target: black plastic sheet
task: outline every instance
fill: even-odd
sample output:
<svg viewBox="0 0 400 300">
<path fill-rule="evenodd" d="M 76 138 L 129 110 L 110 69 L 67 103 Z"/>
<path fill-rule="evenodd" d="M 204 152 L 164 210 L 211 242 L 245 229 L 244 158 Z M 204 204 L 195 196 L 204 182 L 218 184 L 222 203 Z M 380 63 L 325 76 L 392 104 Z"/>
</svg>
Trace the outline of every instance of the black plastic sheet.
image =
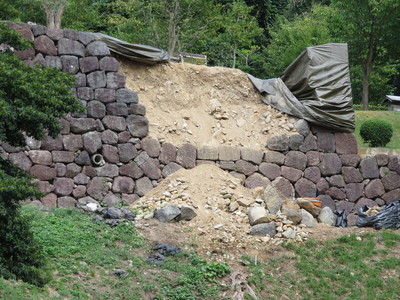
<svg viewBox="0 0 400 300">
<path fill-rule="evenodd" d="M 358 212 L 358 218 L 355 224 L 359 227 L 372 227 L 376 229 L 396 228 L 400 228 L 400 200 L 393 202 L 389 203 L 385 208 L 376 214 L 371 216 L 367 216 L 366 211 L 370 208 L 366 206 L 361 207 Z"/>
</svg>

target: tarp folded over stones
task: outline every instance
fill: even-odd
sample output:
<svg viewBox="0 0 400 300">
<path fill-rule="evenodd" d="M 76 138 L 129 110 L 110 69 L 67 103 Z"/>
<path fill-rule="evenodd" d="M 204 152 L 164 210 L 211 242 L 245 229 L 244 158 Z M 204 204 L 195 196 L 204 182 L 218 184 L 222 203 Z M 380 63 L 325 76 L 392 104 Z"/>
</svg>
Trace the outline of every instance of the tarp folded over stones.
<svg viewBox="0 0 400 300">
<path fill-rule="evenodd" d="M 129 59 L 149 64 L 153 64 L 162 62 L 166 62 L 170 59 L 168 53 L 164 50 L 149 46 L 146 45 L 132 44 L 118 39 L 101 33 L 95 33 L 96 38 L 106 43 L 110 50 Z"/>
<path fill-rule="evenodd" d="M 313 47 L 309 47 L 291 63 L 280 78 L 276 78 L 264 80 L 248 75 L 251 81 L 261 94 L 262 100 L 266 103 L 283 112 L 306 120 L 316 125 L 340 132 L 353 132 L 355 127 L 355 121 L 349 73 L 347 44 L 337 43 L 330 43 Z"/>
</svg>

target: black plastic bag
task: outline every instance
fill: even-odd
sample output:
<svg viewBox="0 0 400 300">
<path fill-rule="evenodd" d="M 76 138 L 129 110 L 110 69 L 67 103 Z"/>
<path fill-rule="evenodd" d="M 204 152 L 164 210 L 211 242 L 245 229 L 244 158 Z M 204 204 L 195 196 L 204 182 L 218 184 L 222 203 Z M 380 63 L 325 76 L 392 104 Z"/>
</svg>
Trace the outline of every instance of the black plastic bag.
<svg viewBox="0 0 400 300">
<path fill-rule="evenodd" d="M 358 218 L 356 224 L 359 227 L 372 227 L 376 229 L 395 228 L 400 228 L 400 200 L 388 204 L 383 210 L 372 216 L 368 216 L 365 212 L 370 208 L 366 206 L 361 207 L 358 211 Z"/>
<path fill-rule="evenodd" d="M 336 213 L 338 216 L 336 220 L 335 226 L 338 227 L 347 227 L 348 225 L 347 220 L 347 216 L 345 212 L 345 210 L 337 210 Z"/>
</svg>

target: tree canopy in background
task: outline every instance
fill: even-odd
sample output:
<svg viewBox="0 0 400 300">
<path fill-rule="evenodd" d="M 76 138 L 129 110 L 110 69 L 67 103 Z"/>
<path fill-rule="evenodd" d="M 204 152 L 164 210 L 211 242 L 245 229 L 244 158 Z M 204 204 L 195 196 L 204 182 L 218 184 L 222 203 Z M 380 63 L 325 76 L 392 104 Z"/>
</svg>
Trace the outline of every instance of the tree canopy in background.
<svg viewBox="0 0 400 300">
<path fill-rule="evenodd" d="M 189 52 L 207 55 L 209 65 L 215 65 L 239 68 L 255 76 L 265 78 L 279 75 L 305 47 L 330 42 L 343 42 L 349 44 L 349 57 L 354 101 L 359 104 L 363 96 L 363 103 L 382 101 L 384 95 L 400 89 L 399 35 L 397 31 L 400 26 L 400 2 L 396 0 L 154 0 L 62 0 L 64 5 L 61 26 L 82 31 L 102 32 L 133 43 L 145 44 L 165 49 L 171 54 L 175 55 L 179 52 Z M 54 6 L 55 0 L 2 0 L 0 6 L 0 19 L 46 24 L 46 3 Z"/>
</svg>

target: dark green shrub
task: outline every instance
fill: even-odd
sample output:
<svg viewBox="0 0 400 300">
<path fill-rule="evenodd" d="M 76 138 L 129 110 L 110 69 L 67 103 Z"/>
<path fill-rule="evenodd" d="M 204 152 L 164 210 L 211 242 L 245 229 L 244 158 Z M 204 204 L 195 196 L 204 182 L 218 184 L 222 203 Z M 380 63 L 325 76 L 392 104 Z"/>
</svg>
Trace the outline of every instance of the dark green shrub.
<svg viewBox="0 0 400 300">
<path fill-rule="evenodd" d="M 391 123 L 385 120 L 381 119 L 371 119 L 364 122 L 361 126 L 360 130 L 360 134 L 364 142 L 369 144 L 370 147 L 382 147 L 389 143 L 392 137 L 393 133 L 393 127 Z"/>
</svg>

